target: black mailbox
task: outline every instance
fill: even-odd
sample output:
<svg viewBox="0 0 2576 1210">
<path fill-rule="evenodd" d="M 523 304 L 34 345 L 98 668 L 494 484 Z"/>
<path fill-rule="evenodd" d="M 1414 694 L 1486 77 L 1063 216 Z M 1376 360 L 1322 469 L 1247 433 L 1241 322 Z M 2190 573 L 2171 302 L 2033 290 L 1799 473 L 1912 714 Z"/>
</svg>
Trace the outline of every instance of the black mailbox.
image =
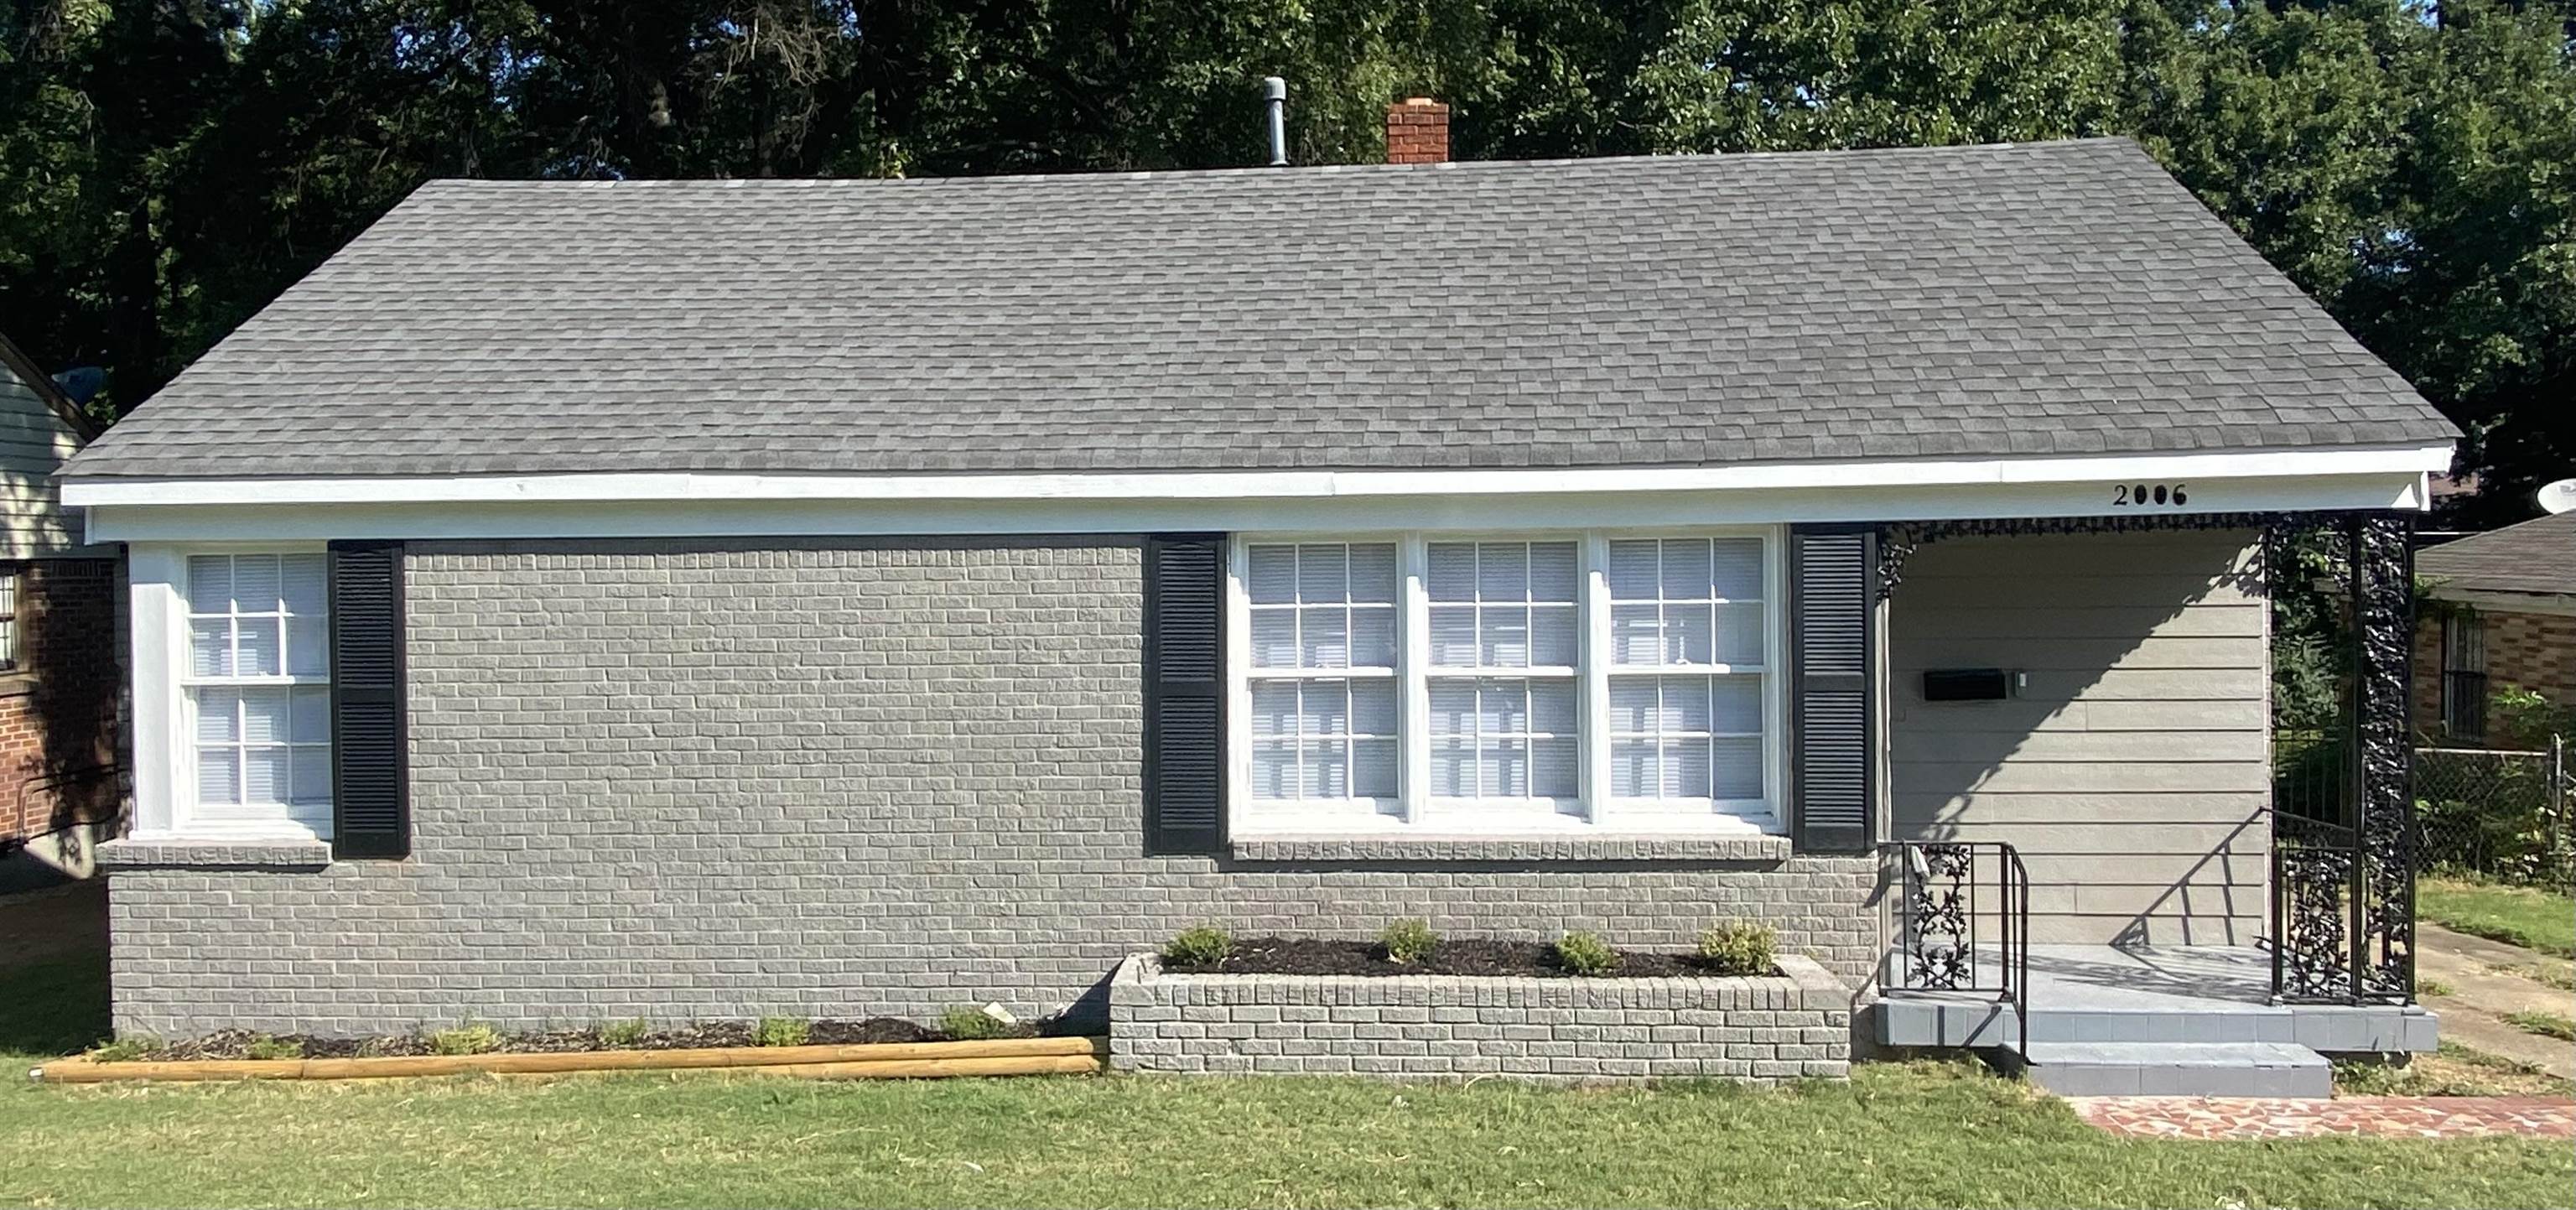
<svg viewBox="0 0 2576 1210">
<path fill-rule="evenodd" d="M 1946 669 L 1927 670 L 1923 675 L 1923 698 L 1928 702 L 2002 700 L 2009 696 L 2010 683 L 2007 671 L 1996 668 Z"/>
</svg>

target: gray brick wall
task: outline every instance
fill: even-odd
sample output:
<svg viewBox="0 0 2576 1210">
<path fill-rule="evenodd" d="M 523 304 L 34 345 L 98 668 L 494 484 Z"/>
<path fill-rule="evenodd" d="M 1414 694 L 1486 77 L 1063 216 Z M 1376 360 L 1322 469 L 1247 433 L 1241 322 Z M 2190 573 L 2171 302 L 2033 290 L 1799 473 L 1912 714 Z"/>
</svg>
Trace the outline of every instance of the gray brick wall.
<svg viewBox="0 0 2576 1210">
<path fill-rule="evenodd" d="M 1760 1082 L 1847 1076 L 1851 1046 L 1850 992 L 1811 960 L 1784 956 L 1779 977 L 1610 979 L 1431 976 L 1353 977 L 1167 974 L 1150 955 L 1123 963 L 1111 990 L 1111 1064 L 1120 1070 L 1185 1074 L 1358 1074 L 1420 1079 L 1492 1075 L 1573 1082 L 1711 1076 Z"/>
<path fill-rule="evenodd" d="M 1246 933 L 1370 936 L 1392 918 L 1418 914 L 1449 934 L 1539 938 L 1582 927 L 1624 946 L 1684 946 L 1712 916 L 1762 917 L 1781 927 L 1783 946 L 1852 979 L 1875 955 L 1871 860 L 1797 856 L 1779 861 L 1277 862 L 1141 855 L 1140 548 L 1132 539 L 736 549 L 625 546 L 416 549 L 409 570 L 415 856 L 299 870 L 148 865 L 118 871 L 111 884 L 117 1027 L 177 1037 L 224 1027 L 352 1033 L 477 1018 L 516 1028 L 620 1018 L 929 1015 L 948 1005 L 997 1001 L 1022 1014 L 1105 1008 L 1106 982 L 1120 959 L 1204 920 Z"/>
</svg>

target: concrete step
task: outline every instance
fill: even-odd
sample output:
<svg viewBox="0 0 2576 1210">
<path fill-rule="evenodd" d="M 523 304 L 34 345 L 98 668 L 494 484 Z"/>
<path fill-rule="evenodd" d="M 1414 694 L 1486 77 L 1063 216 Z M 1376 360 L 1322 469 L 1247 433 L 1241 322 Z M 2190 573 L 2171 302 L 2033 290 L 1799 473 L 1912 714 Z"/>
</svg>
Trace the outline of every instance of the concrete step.
<svg viewBox="0 0 2576 1210">
<path fill-rule="evenodd" d="M 2123 1042 L 2033 1042 L 2024 1073 L 2031 1082 L 2061 1096 L 2128 1095 L 2189 1095 L 2223 1097 L 2324 1097 L 2331 1094 L 2331 1066 L 2323 1056 L 2303 1046 L 2271 1042 L 2192 1043 Z"/>
<path fill-rule="evenodd" d="M 2437 1044 L 2437 1018 L 2419 1006 L 2296 1006 L 2207 1000 L 2176 1008 L 2082 1007 L 2062 1000 L 2042 1002 L 2028 1013 L 2030 1043 L 2288 1043 L 2328 1053 L 2431 1051 Z M 2021 1031 L 2013 1010 L 1985 996 L 1889 996 L 1871 1007 L 1879 1040 L 1890 1046 L 1933 1048 L 1976 1048 L 2014 1045 Z"/>
</svg>

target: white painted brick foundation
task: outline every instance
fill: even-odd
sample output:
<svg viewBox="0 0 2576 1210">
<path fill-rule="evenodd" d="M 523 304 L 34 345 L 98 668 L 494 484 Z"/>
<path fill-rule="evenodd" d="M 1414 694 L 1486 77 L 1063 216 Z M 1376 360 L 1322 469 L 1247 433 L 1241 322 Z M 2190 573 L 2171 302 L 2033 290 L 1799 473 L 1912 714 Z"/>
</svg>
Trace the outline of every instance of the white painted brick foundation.
<svg viewBox="0 0 2576 1210">
<path fill-rule="evenodd" d="M 1111 1064 L 1120 1070 L 1177 1073 L 1368 1074 L 1410 1079 L 1466 1078 L 1484 1074 L 1571 1082 L 1709 1076 L 1765 1082 L 1799 1078 L 1845 1078 L 1849 1068 L 1851 992 L 1811 959 L 1783 956 L 1775 977 L 1606 979 L 1449 976 L 1172 975 L 1150 954 L 1123 962 L 1110 986 Z"/>
</svg>

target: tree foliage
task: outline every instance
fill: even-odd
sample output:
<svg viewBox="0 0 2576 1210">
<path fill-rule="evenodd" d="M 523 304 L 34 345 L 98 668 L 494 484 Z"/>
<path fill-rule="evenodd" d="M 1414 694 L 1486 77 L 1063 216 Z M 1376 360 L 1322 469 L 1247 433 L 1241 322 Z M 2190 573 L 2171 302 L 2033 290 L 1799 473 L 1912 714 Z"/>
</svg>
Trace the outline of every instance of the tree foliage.
<svg viewBox="0 0 2576 1210">
<path fill-rule="evenodd" d="M 924 175 L 1235 166 L 1262 160 L 1259 76 L 1289 78 L 1294 156 L 1305 163 L 1374 160 L 1384 102 L 1426 92 L 1453 102 L 1462 159 L 1748 151 L 2130 135 L 2472 434 L 2468 458 L 2493 487 L 2480 506 L 2502 516 L 2528 512 L 2529 489 L 2576 462 L 2570 343 L 2576 324 L 2576 7 L 2563 0 L 1913 0 L 264 0 L 0 0 L 0 325 L 50 363 L 107 365 L 110 409 L 129 407 L 423 180 L 442 175 L 505 177 Z"/>
</svg>

